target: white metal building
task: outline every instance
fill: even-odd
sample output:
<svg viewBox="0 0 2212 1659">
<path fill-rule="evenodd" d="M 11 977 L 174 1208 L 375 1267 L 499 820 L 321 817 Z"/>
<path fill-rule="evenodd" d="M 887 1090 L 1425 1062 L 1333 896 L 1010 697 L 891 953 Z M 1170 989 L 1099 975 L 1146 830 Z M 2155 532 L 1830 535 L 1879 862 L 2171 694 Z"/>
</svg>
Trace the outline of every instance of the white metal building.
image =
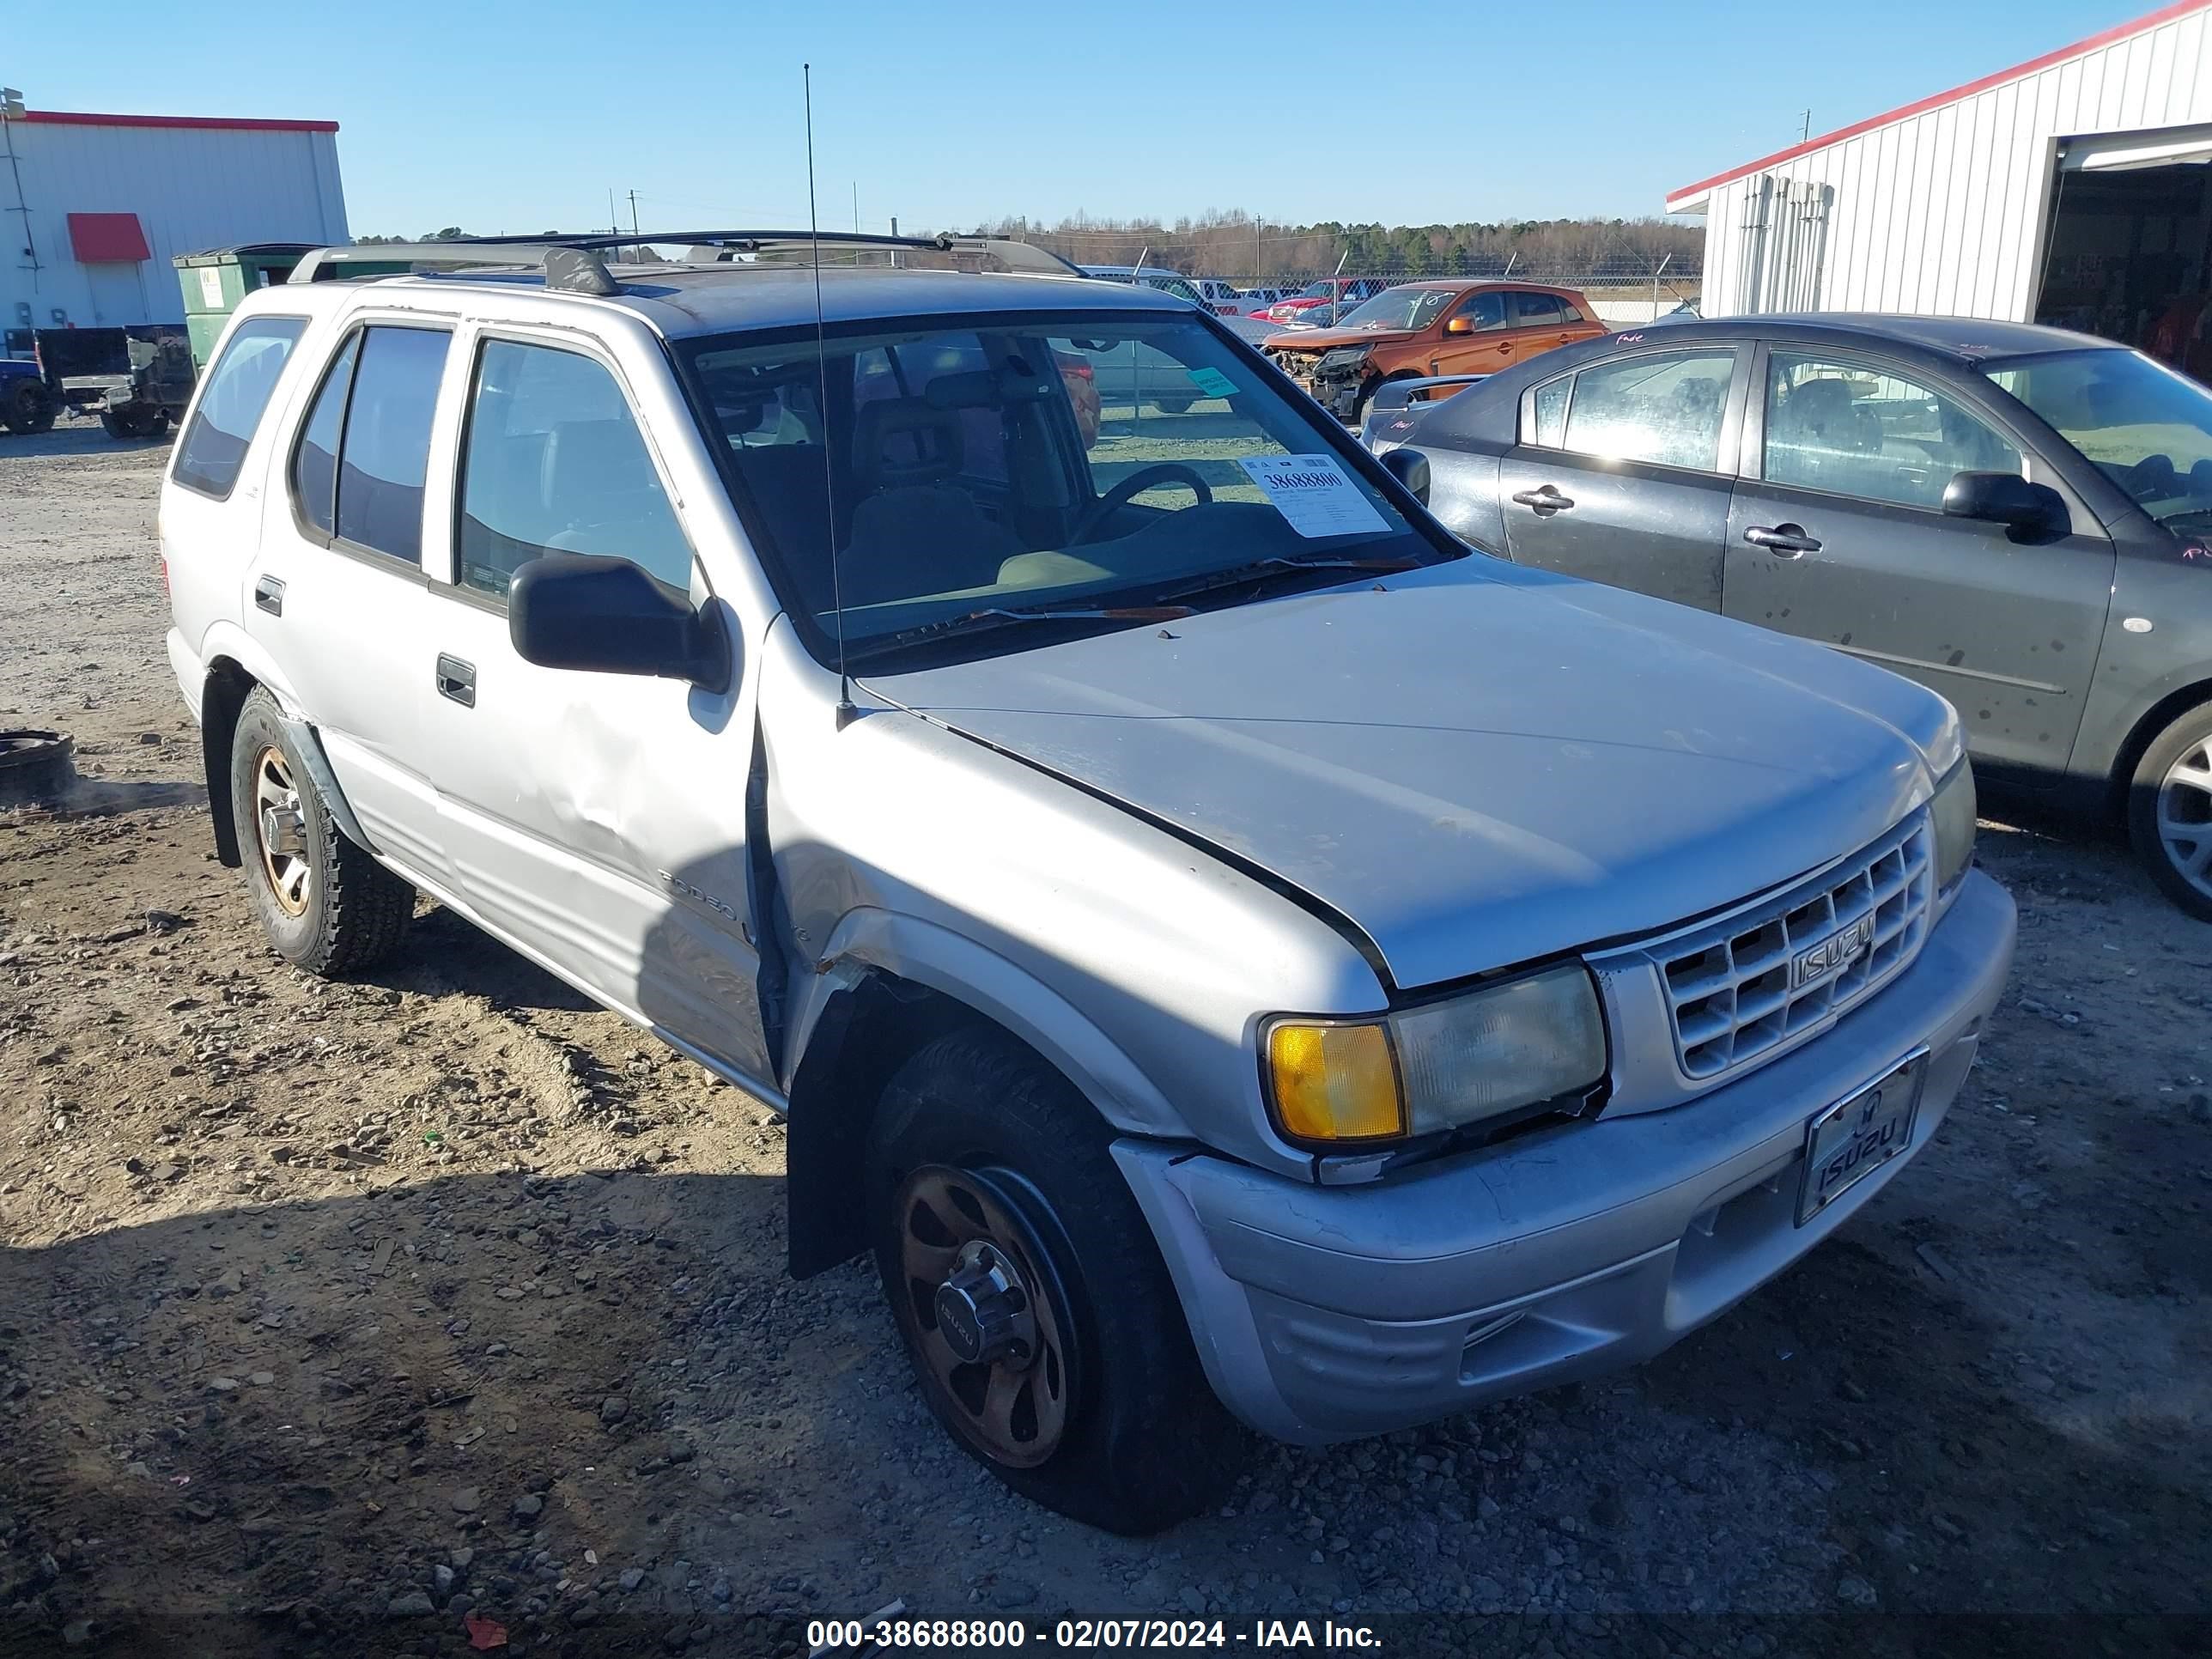
<svg viewBox="0 0 2212 1659">
<path fill-rule="evenodd" d="M 0 121 L 0 320 L 10 351 L 27 350 L 23 330 L 181 322 L 185 313 L 173 256 L 208 247 L 261 241 L 344 242 L 348 238 L 333 122 L 118 115 L 27 110 Z"/>
<path fill-rule="evenodd" d="M 1699 181 L 1668 197 L 1668 211 L 1705 216 L 1703 311 L 1711 316 L 1816 308 L 1970 316 L 2059 324 L 2154 348 L 2178 362 L 2205 311 L 2212 266 L 2212 0 L 2185 0 L 2100 35 Z"/>
</svg>

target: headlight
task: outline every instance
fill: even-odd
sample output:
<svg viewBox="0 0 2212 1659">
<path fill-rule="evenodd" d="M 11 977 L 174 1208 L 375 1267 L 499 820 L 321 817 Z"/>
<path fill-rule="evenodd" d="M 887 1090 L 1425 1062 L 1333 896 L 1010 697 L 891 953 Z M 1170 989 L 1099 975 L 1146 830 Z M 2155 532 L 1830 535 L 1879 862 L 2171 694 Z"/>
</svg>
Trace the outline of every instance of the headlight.
<svg viewBox="0 0 2212 1659">
<path fill-rule="evenodd" d="M 1971 762 L 1963 757 L 1938 786 L 1930 809 L 1935 830 L 1936 884 L 1938 894 L 1947 894 L 1954 889 L 1972 863 L 1978 810 Z"/>
<path fill-rule="evenodd" d="M 1365 362 L 1368 353 L 1364 348 L 1346 347 L 1333 349 L 1322 354 L 1316 363 L 1316 374 L 1340 374 L 1358 368 Z"/>
<path fill-rule="evenodd" d="M 1587 1089 L 1603 1079 L 1607 1045 L 1595 989 L 1588 972 L 1577 964 L 1554 969 L 1468 995 L 1358 1022 L 1276 1019 L 1263 1031 L 1263 1073 L 1277 1125 L 1292 1140 L 1337 1144 L 1386 1141 L 1455 1127 Z"/>
</svg>

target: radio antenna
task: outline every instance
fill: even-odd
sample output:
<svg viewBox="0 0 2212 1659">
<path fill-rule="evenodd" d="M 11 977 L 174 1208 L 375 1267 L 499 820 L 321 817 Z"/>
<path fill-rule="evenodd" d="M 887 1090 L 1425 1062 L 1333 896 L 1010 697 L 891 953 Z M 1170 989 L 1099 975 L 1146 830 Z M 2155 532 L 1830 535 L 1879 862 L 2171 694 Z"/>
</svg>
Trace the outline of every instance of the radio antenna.
<svg viewBox="0 0 2212 1659">
<path fill-rule="evenodd" d="M 850 695 L 837 538 L 834 480 L 834 454 L 830 442 L 830 413 L 822 287 L 822 270 L 816 195 L 811 96 L 811 64 L 802 64 L 811 253 L 817 330 L 818 382 L 824 459 L 824 485 L 834 606 L 836 611 L 839 696 L 836 709 L 836 728 L 841 731 L 857 715 Z"/>
</svg>

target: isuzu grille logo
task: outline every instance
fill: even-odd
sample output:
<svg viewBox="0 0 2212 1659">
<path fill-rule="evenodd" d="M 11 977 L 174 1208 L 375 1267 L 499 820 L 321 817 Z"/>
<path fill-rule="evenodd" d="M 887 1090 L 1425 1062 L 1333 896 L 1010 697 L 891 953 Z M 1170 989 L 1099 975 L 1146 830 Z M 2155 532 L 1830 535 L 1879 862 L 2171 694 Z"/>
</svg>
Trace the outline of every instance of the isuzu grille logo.
<svg viewBox="0 0 2212 1659">
<path fill-rule="evenodd" d="M 1793 990 L 1838 971 L 1871 948 L 1874 936 L 1874 917 L 1869 914 L 1794 957 L 1791 966 L 1791 987 Z"/>
</svg>

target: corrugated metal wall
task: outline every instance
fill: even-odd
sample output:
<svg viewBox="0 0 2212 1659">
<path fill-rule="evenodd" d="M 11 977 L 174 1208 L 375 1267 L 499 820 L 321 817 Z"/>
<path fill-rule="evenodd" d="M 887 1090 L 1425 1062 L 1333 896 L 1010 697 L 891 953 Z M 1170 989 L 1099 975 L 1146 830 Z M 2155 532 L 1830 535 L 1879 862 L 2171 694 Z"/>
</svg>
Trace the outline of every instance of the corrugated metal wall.
<svg viewBox="0 0 2212 1659">
<path fill-rule="evenodd" d="M 2027 319 L 2032 306 L 2058 137 L 2212 121 L 2212 27 L 2201 9 L 1948 103 L 1805 153 L 1713 188 L 1705 202 L 1705 313 L 1818 308 Z"/>
<path fill-rule="evenodd" d="M 210 246 L 253 241 L 343 242 L 349 237 L 334 132 L 277 129 L 76 125 L 43 122 L 34 118 L 8 122 L 40 270 L 32 271 L 22 258 L 15 181 L 0 149 L 0 326 L 23 327 L 19 305 L 29 304 L 32 328 L 53 327 L 56 308 L 79 327 L 182 320 L 185 313 L 172 256 Z M 69 213 L 127 212 L 137 214 L 153 257 L 131 270 L 88 270 L 73 257 L 67 227 Z"/>
</svg>

